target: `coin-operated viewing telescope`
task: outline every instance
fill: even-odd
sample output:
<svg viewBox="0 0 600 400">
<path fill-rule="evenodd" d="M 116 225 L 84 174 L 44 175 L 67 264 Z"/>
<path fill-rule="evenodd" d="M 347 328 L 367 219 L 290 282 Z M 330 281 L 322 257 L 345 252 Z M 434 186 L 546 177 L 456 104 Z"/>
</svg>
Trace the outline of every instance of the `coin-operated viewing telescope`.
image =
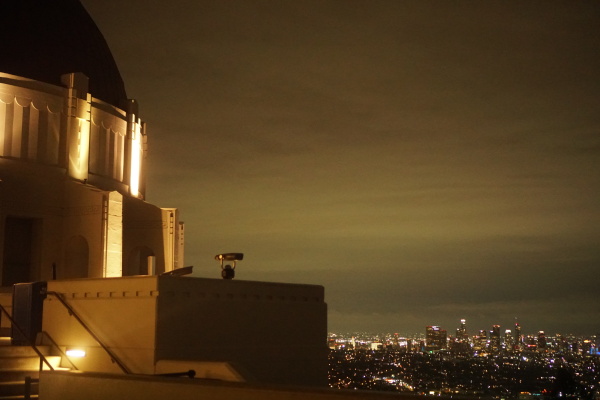
<svg viewBox="0 0 600 400">
<path fill-rule="evenodd" d="M 215 260 L 219 261 L 222 271 L 222 279 L 233 279 L 235 276 L 235 272 L 236 262 L 243 260 L 243 253 L 222 253 L 224 254 L 219 254 L 215 256 Z M 233 263 L 224 265 L 224 261 L 230 261 Z"/>
</svg>

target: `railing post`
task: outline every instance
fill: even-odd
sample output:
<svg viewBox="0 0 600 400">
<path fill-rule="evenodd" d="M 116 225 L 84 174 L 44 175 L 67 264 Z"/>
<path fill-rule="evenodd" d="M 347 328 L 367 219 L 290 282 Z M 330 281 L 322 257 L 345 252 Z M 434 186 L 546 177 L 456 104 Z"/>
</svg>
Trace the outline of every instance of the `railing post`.
<svg viewBox="0 0 600 400">
<path fill-rule="evenodd" d="M 32 379 L 30 376 L 26 376 L 25 378 L 24 389 L 24 399 L 30 399 L 31 397 L 31 387 Z"/>
</svg>

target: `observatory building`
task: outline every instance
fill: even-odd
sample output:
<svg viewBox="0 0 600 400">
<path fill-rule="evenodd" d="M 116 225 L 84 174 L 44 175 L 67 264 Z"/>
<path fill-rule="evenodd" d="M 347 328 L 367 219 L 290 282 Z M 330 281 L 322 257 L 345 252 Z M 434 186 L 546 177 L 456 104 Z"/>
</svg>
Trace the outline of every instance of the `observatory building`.
<svg viewBox="0 0 600 400">
<path fill-rule="evenodd" d="M 327 383 L 326 308 L 322 286 L 198 278 L 176 273 L 184 270 L 184 229 L 177 208 L 157 206 L 146 201 L 149 135 L 136 101 L 128 98 L 118 68 L 100 31 L 78 0 L 23 0 L 0 2 L 0 146 L 0 336 L 9 337 L 12 346 L 43 347 L 43 369 L 65 369 L 81 373 L 62 372 L 50 379 L 40 373 L 40 394 L 45 391 L 46 398 L 70 398 L 64 388 L 77 388 L 76 379 L 85 379 L 85 373 L 148 376 L 193 370 L 197 378 L 324 387 Z M 75 359 L 68 355 L 70 350 L 77 350 L 86 357 Z M 52 386 L 68 380 L 62 389 Z"/>
<path fill-rule="evenodd" d="M 158 273 L 183 267 L 183 226 L 179 221 L 177 209 L 160 207 L 144 202 L 147 152 L 146 124 L 140 119 L 137 102 L 127 99 L 123 82 L 106 42 L 85 10 L 77 1 L 39 2 L 26 0 L 1 4 L 2 37 L 11 39 L 0 44 L 0 244 L 0 270 L 2 286 L 28 281 L 89 277 L 100 278 L 146 274 L 150 255 Z"/>
</svg>

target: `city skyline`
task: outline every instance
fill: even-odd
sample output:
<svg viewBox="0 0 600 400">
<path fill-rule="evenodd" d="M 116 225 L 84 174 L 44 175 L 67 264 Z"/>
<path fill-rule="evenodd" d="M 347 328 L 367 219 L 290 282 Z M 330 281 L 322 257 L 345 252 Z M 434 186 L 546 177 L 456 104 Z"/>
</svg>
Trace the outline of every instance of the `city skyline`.
<svg viewBox="0 0 600 400">
<path fill-rule="evenodd" d="M 450 342 L 450 348 L 435 350 L 422 340 L 407 340 L 395 337 L 384 342 L 368 342 L 336 337 L 329 340 L 330 354 L 330 386 L 345 389 L 405 392 L 433 395 L 447 394 L 477 396 L 511 399 L 558 398 L 575 398 L 592 400 L 597 397 L 599 377 L 598 341 L 579 338 L 559 338 L 546 341 L 543 337 L 538 337 L 537 345 L 528 340 L 526 345 L 518 347 L 507 346 L 494 350 L 493 340 L 489 343 L 475 340 L 465 346 L 461 343 Z"/>
<path fill-rule="evenodd" d="M 578 336 L 585 337 L 600 336 L 600 332 L 593 332 L 577 333 L 565 331 L 551 331 L 547 330 L 542 327 L 531 326 L 525 329 L 520 323 L 515 322 L 511 325 L 491 324 L 486 326 L 482 325 L 474 325 L 467 322 L 466 326 L 459 323 L 452 325 L 441 325 L 431 324 L 424 326 L 420 330 L 412 331 L 402 330 L 404 329 L 386 331 L 368 330 L 350 330 L 346 331 L 340 330 L 329 330 L 328 335 L 359 335 L 374 336 L 397 335 L 401 337 L 425 337 L 428 328 L 435 327 L 446 332 L 448 338 L 458 338 L 459 334 L 459 329 L 463 326 L 465 330 L 461 332 L 470 338 L 472 338 L 479 335 L 481 331 L 485 331 L 489 334 L 496 326 L 500 327 L 500 333 L 501 337 L 507 336 L 508 332 L 514 337 L 516 335 L 523 337 L 529 337 L 537 335 L 542 331 L 548 336 Z M 465 322 L 465 319 L 460 320 Z"/>
<path fill-rule="evenodd" d="M 142 117 L 148 122 L 149 150 L 148 201 L 179 208 L 186 225 L 186 265 L 194 265 L 194 276 L 220 278 L 220 269 L 213 256 L 225 252 L 243 252 L 245 257 L 236 270 L 236 279 L 319 284 L 325 286 L 330 331 L 417 331 L 430 324 L 452 329 L 461 317 L 474 326 L 508 325 L 517 316 L 525 329 L 588 334 L 600 333 L 600 289 L 595 279 L 600 261 L 600 165 L 599 161 L 600 47 L 597 31 L 600 24 L 600 4 L 582 2 L 508 2 L 264 1 L 234 2 L 177 0 L 169 3 L 82 0 L 108 42 L 124 80 L 128 96 L 139 100 Z"/>
</svg>

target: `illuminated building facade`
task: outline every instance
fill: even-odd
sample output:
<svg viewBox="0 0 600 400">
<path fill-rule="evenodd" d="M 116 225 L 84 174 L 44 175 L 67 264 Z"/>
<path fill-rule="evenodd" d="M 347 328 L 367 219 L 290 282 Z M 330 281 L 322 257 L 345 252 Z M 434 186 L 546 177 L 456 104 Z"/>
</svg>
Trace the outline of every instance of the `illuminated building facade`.
<svg viewBox="0 0 600 400">
<path fill-rule="evenodd" d="M 512 330 L 508 329 L 506 329 L 504 339 L 505 337 L 505 349 L 509 351 L 515 350 L 514 349 L 514 337 L 512 333 Z"/>
<path fill-rule="evenodd" d="M 127 99 L 119 72 L 104 39 L 87 13 L 78 1 L 38 2 L 23 0 L 16 2 L 5 2 L 0 6 L 2 38 L 11 38 L 0 43 L 0 160 L 0 274 L 2 287 L 25 281 L 93 277 L 97 278 L 147 274 L 149 265 L 157 273 L 183 267 L 183 227 L 176 208 L 160 208 L 144 201 L 146 189 L 147 132 L 145 123 L 140 119 L 137 102 Z"/>
<path fill-rule="evenodd" d="M 486 350 L 488 346 L 487 331 L 485 330 L 479 330 L 479 331 L 478 335 L 475 335 L 473 339 L 473 349 L 477 351 L 482 351 Z"/>
</svg>

